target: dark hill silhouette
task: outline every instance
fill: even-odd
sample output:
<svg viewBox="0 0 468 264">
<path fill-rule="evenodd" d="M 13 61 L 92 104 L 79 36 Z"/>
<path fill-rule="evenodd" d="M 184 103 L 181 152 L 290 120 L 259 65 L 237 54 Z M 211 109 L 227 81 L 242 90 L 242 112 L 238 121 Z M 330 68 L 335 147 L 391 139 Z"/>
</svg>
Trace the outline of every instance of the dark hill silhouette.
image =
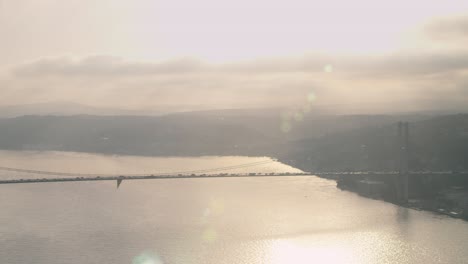
<svg viewBox="0 0 468 264">
<path fill-rule="evenodd" d="M 0 149 L 17 150 L 52 150 L 139 155 L 168 156 L 225 155 L 263 155 L 275 157 L 305 170 L 394 170 L 397 166 L 396 138 L 397 134 L 396 123 L 400 120 L 410 121 L 411 150 L 411 168 L 415 170 L 442 170 L 446 169 L 459 170 L 468 169 L 468 115 L 454 115 L 431 117 L 420 115 L 352 115 L 346 116 L 324 115 L 308 115 L 301 121 L 291 121 L 292 130 L 285 134 L 280 128 L 283 121 L 280 111 L 270 110 L 218 110 L 172 114 L 163 116 L 94 116 L 88 115 L 66 116 L 25 116 L 14 118 L 0 119 Z"/>
<path fill-rule="evenodd" d="M 316 139 L 311 138 L 299 140 L 293 143 L 288 152 L 283 154 L 283 157 L 289 159 L 291 163 L 303 169 L 310 170 L 395 170 L 398 166 L 397 124 L 393 123 L 376 127 L 364 127 L 353 131 L 332 133 Z M 442 116 L 410 123 L 410 169 L 415 170 L 468 170 L 468 114 L 459 114 L 457 115 Z"/>
</svg>

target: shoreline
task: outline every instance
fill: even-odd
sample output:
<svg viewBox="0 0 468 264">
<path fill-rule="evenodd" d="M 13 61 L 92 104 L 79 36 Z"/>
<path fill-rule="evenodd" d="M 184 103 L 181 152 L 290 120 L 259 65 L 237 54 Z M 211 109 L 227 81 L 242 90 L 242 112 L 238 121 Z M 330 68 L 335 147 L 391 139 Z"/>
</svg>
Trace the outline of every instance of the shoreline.
<svg viewBox="0 0 468 264">
<path fill-rule="evenodd" d="M 382 201 L 394 204 L 403 207 L 420 211 L 424 211 L 433 213 L 439 215 L 444 215 L 449 217 L 463 220 L 468 222 L 468 211 L 463 208 L 451 206 L 447 204 L 447 203 L 441 195 L 437 194 L 433 197 L 427 198 L 413 198 L 409 199 L 408 203 L 399 203 L 387 197 L 383 197 L 380 193 L 380 195 L 371 194 L 362 192 L 355 188 L 348 185 L 344 185 L 339 183 L 339 179 L 336 179 L 318 176 L 319 177 L 328 179 L 333 180 L 337 183 L 337 188 L 344 191 L 348 191 L 356 194 L 365 198 L 373 199 Z"/>
</svg>

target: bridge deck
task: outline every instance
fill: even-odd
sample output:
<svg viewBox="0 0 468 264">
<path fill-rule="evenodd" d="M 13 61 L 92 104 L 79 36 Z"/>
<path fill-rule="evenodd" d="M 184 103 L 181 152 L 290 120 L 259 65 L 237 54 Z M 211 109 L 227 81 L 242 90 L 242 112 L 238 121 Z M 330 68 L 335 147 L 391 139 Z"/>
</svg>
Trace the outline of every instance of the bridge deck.
<svg viewBox="0 0 468 264">
<path fill-rule="evenodd" d="M 299 176 L 309 176 L 313 174 L 307 173 L 289 173 L 267 174 L 254 174 L 250 173 L 248 174 L 213 174 L 191 175 L 152 175 L 130 176 L 119 176 L 97 177 L 73 177 L 51 178 L 29 179 L 20 179 L 4 180 L 0 180 L 0 184 L 10 184 L 33 183 L 39 183 L 62 182 L 89 181 L 100 181 L 123 180 L 134 180 L 157 179 L 177 179 L 200 178 L 225 178 L 260 177 L 272 177 Z"/>
<path fill-rule="evenodd" d="M 82 177 L 83 176 L 71 177 L 37 178 L 14 179 L 4 180 L 0 180 L 0 184 L 10 184 L 33 183 L 67 182 L 84 181 L 101 181 L 124 180 L 135 180 L 158 179 L 173 179 L 206 178 L 236 178 L 259 177 L 274 177 L 297 176 L 310 176 L 314 175 L 321 176 L 334 176 L 339 177 L 360 176 L 369 177 L 383 175 L 388 175 L 395 176 L 399 174 L 396 172 L 362 172 L 358 173 L 354 172 L 349 173 L 319 172 L 316 173 L 312 172 L 303 172 L 299 173 L 242 173 L 244 174 L 233 173 L 229 174 L 225 173 L 217 174 L 190 174 L 168 175 L 140 175 L 124 176 L 126 175 L 112 176 Z M 468 177 L 468 172 L 424 172 L 420 173 L 416 172 L 410 172 L 408 176 L 415 175 L 423 175 L 456 176 L 460 176 L 460 175 Z"/>
</svg>

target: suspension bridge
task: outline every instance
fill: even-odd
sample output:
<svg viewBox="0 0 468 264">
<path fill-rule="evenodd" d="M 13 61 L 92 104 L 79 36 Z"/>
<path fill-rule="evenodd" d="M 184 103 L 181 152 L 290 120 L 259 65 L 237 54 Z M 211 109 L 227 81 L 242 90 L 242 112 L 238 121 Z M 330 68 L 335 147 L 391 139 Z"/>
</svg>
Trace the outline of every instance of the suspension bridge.
<svg viewBox="0 0 468 264">
<path fill-rule="evenodd" d="M 167 172 L 163 172 L 131 174 L 107 174 L 91 173 L 69 172 L 38 170 L 8 167 L 0 166 L 0 171 L 15 173 L 19 173 L 22 175 L 30 175 L 35 177 L 8 179 L 4 179 L 0 180 L 0 184 L 55 182 L 92 181 L 107 181 L 114 180 L 120 182 L 124 180 L 164 179 L 210 178 L 258 177 L 271 177 L 294 176 L 307 176 L 314 175 L 332 178 L 360 176 L 363 177 L 369 176 L 370 177 L 390 175 L 399 175 L 400 171 L 373 171 L 351 172 L 325 172 L 321 171 L 311 172 L 273 172 L 261 173 L 257 172 L 233 173 L 228 173 L 225 171 L 249 168 L 273 163 L 276 160 L 264 160 L 259 161 L 228 166 L 194 170 L 190 170 Z M 423 171 L 419 172 L 407 172 L 411 175 L 456 175 L 461 174 L 468 175 L 468 172 L 438 171 Z"/>
<path fill-rule="evenodd" d="M 464 178 L 468 178 L 468 171 L 461 172 L 445 171 L 436 172 L 432 171 L 415 172 L 408 169 L 408 123 L 400 122 L 398 128 L 398 143 L 400 151 L 399 156 L 400 162 L 398 171 L 346 172 L 325 172 L 321 171 L 307 172 L 296 170 L 292 172 L 270 172 L 266 173 L 250 172 L 233 172 L 240 169 L 245 170 L 252 167 L 270 164 L 277 161 L 274 159 L 270 159 L 254 162 L 221 167 L 207 168 L 203 169 L 179 171 L 130 174 L 125 173 L 117 174 L 107 174 L 53 171 L 38 170 L 0 166 L 0 171 L 6 172 L 10 177 L 7 179 L 0 179 L 0 184 L 48 183 L 55 182 L 103 181 L 117 181 L 117 189 L 123 181 L 132 180 L 167 179 L 239 178 L 254 177 L 274 177 L 297 176 L 310 176 L 314 175 L 323 177 L 336 179 L 340 182 L 352 181 L 356 182 L 368 179 L 388 181 L 394 190 L 396 199 L 402 203 L 407 203 L 409 195 L 409 178 L 419 178 L 420 182 L 432 181 L 433 177 L 460 176 Z M 11 178 L 11 174 L 21 174 L 21 178 Z M 27 175 L 30 177 L 23 177 Z"/>
<path fill-rule="evenodd" d="M 0 180 L 0 184 L 40 183 L 55 182 L 93 181 L 107 181 L 116 180 L 118 185 L 124 180 L 164 179 L 176 179 L 199 178 L 222 178 L 245 177 L 268 177 L 291 176 L 297 176 L 310 175 L 310 173 L 304 172 L 287 172 L 277 173 L 273 172 L 265 173 L 256 173 L 252 172 L 240 173 L 228 173 L 225 171 L 243 169 L 272 163 L 276 160 L 265 160 L 254 162 L 206 169 L 190 170 L 169 172 L 159 172 L 148 174 L 98 174 L 94 173 L 64 172 L 26 169 L 0 166 L 0 171 L 19 173 L 22 175 L 31 175 L 36 177 L 12 179 L 6 179 Z M 37 176 L 44 176 L 41 178 Z"/>
</svg>

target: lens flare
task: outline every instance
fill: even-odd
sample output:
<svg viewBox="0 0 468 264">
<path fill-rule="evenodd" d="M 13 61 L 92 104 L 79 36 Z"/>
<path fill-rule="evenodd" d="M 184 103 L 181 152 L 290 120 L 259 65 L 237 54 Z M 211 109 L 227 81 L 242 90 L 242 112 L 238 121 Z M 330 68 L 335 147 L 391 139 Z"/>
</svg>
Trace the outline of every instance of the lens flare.
<svg viewBox="0 0 468 264">
<path fill-rule="evenodd" d="M 132 264 L 163 264 L 163 262 L 159 257 L 158 255 L 151 252 L 145 252 L 137 256 L 132 260 Z"/>
<path fill-rule="evenodd" d="M 211 243 L 217 240 L 218 236 L 218 233 L 212 228 L 208 228 L 203 232 L 202 237 L 203 241 L 210 243 Z"/>
<path fill-rule="evenodd" d="M 287 121 L 283 121 L 281 125 L 281 130 L 283 133 L 287 133 L 290 132 L 291 128 L 292 128 L 290 123 Z"/>
<path fill-rule="evenodd" d="M 311 103 L 315 101 L 317 97 L 316 97 L 315 93 L 311 92 L 307 95 L 307 100 L 310 104 Z"/>
</svg>

